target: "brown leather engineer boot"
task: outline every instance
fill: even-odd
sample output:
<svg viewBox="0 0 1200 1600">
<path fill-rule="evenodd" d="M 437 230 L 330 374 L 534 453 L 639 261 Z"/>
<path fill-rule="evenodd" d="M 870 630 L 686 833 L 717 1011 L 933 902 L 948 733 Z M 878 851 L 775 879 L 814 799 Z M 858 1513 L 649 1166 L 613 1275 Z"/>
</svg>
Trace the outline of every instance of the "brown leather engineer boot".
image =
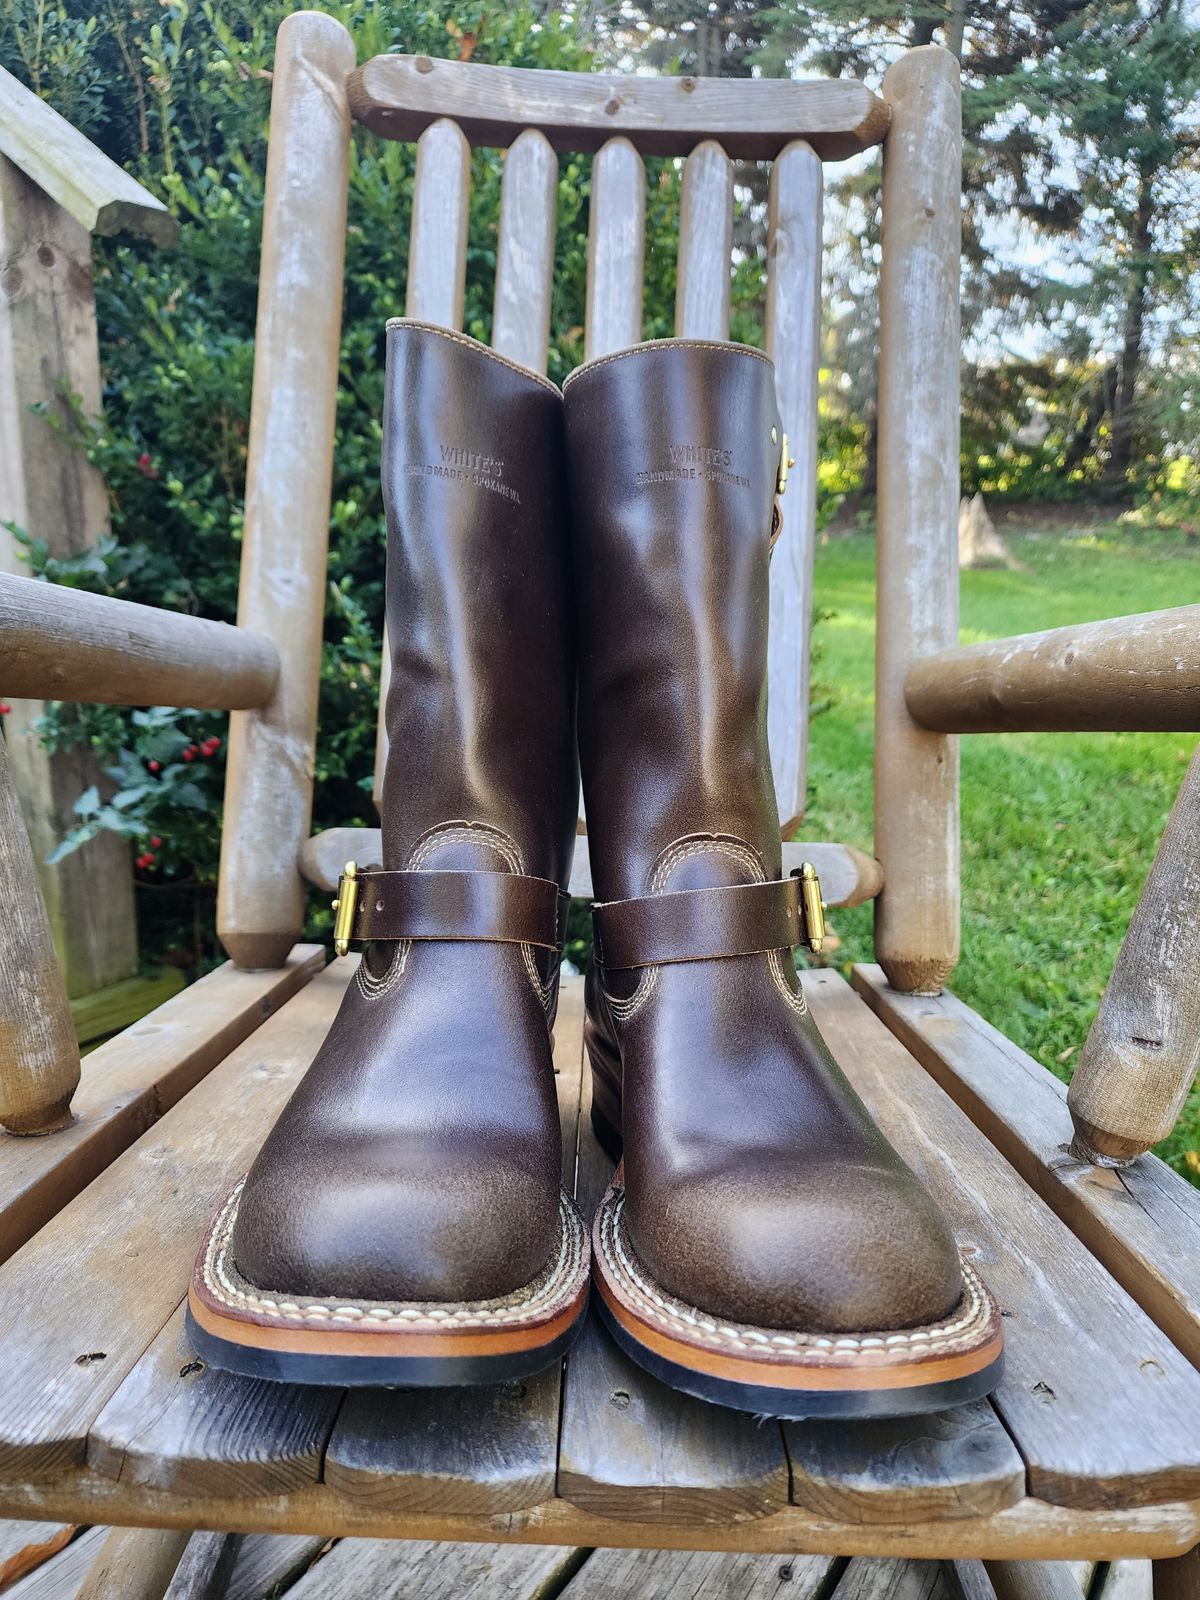
<svg viewBox="0 0 1200 1600">
<path fill-rule="evenodd" d="M 593 1224 L 593 1270 L 599 1308 L 621 1346 L 646 1369 L 686 1392 L 747 1410 L 789 1417 L 895 1415 L 941 1408 L 985 1393 L 998 1382 L 1002 1339 L 997 1311 L 926 1190 L 879 1133 L 820 1036 L 797 985 L 790 949 L 802 939 L 799 882 L 781 879 L 781 840 L 766 738 L 768 564 L 783 439 L 770 361 L 747 347 L 663 340 L 580 367 L 564 386 L 580 654 L 580 748 L 596 906 L 586 1026 L 597 1132 L 623 1162 Z"/>
<path fill-rule="evenodd" d="M 327 1037 L 244 1181 L 230 1194 L 200 1254 L 188 1303 L 197 1351 L 219 1367 L 268 1378 L 335 1384 L 448 1384 L 504 1380 L 539 1370 L 562 1355 L 587 1305 L 588 1233 L 560 1185 L 561 1146 L 550 1044 L 579 792 L 574 727 L 575 675 L 561 395 L 554 384 L 461 335 L 410 321 L 389 322 L 382 478 L 388 525 L 386 605 L 393 656 L 386 716 L 390 743 L 381 808 L 384 866 L 342 878 L 338 932 L 371 943 Z"/>
</svg>

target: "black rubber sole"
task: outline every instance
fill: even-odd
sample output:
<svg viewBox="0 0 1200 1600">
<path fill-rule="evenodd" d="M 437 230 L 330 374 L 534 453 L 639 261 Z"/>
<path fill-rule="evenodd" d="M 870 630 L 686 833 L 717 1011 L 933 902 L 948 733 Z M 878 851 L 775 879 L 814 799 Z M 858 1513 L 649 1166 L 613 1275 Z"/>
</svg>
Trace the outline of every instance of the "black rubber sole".
<svg viewBox="0 0 1200 1600">
<path fill-rule="evenodd" d="M 239 1375 L 273 1382 L 338 1387 L 463 1387 L 512 1382 L 533 1376 L 560 1362 L 580 1332 L 586 1316 L 586 1305 L 572 1325 L 550 1343 L 528 1350 L 495 1356 L 454 1357 L 352 1356 L 286 1352 L 250 1346 L 223 1339 L 199 1327 L 188 1308 L 185 1317 L 187 1338 L 198 1357 L 212 1367 Z"/>
<path fill-rule="evenodd" d="M 962 1378 L 915 1388 L 801 1391 L 736 1382 L 699 1372 L 671 1361 L 639 1344 L 610 1312 L 601 1295 L 593 1289 L 592 1302 L 600 1318 L 622 1351 L 647 1372 L 671 1387 L 696 1398 L 731 1409 L 787 1420 L 846 1420 L 907 1417 L 942 1411 L 985 1397 L 998 1385 L 1003 1373 L 1003 1354 L 985 1369 Z"/>
</svg>

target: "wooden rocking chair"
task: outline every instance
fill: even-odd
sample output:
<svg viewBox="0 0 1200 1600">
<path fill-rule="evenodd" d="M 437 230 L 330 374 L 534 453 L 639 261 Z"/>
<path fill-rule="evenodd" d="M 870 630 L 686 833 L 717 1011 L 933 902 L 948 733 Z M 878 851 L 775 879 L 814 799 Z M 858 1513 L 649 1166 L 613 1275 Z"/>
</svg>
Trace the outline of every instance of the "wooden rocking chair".
<svg viewBox="0 0 1200 1600">
<path fill-rule="evenodd" d="M 957 643 L 959 92 L 955 58 L 930 46 L 901 57 L 876 96 L 860 83 L 610 78 L 387 56 L 357 67 L 351 37 L 332 16 L 298 12 L 281 26 L 274 81 L 239 620 L 237 628 L 0 577 L 0 681 L 5 693 L 127 704 L 183 704 L 232 710 L 218 930 L 233 960 L 78 1065 L 26 841 L 0 756 L 0 889 L 6 925 L 0 996 L 0 1121 L 24 1137 L 0 1138 L 0 1513 L 73 1522 L 559 1544 L 962 1558 L 1155 1558 L 1158 1600 L 1199 1594 L 1200 1428 L 1200 1194 L 1145 1151 L 1171 1128 L 1195 1068 L 1200 962 L 1200 770 L 1190 770 L 1071 1092 L 943 988 L 959 951 L 957 733 L 1003 729 L 1200 727 L 1200 606 L 963 649 Z M 878 967 L 805 973 L 803 987 L 826 1037 L 887 1134 L 928 1184 L 986 1270 L 1007 1315 L 1008 1374 L 993 1401 L 909 1423 L 764 1424 L 663 1389 L 590 1326 L 564 1367 L 526 1385 L 454 1392 L 337 1393 L 252 1382 L 204 1369 L 186 1345 L 181 1307 L 201 1232 L 312 1058 L 353 968 L 302 944 L 303 878 L 330 889 L 344 860 L 371 861 L 377 837 L 343 830 L 309 839 L 350 141 L 355 119 L 387 138 L 418 140 L 406 311 L 454 327 L 462 316 L 470 142 L 506 147 L 495 296 L 495 347 L 544 371 L 550 319 L 557 149 L 592 151 L 587 355 L 640 339 L 645 153 L 685 157 L 676 322 L 681 335 L 728 338 L 734 157 L 771 160 L 766 333 L 795 460 L 772 581 L 771 736 L 781 816 L 803 813 L 815 467 L 822 163 L 883 143 L 875 855 L 809 842 L 834 906 L 875 899 Z M 579 979 L 566 983 L 556 1041 L 565 1171 L 587 1214 L 607 1176 L 585 1112 Z M 572 887 L 588 894 L 585 838 Z"/>
</svg>

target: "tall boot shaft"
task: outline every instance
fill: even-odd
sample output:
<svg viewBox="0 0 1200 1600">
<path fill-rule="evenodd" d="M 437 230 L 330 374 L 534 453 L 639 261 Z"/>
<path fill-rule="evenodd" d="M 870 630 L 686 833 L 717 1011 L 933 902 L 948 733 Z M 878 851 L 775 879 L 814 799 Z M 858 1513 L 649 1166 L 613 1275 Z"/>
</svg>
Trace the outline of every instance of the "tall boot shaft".
<svg viewBox="0 0 1200 1600">
<path fill-rule="evenodd" d="M 781 864 L 779 825 L 767 747 L 766 702 L 769 555 L 782 434 L 771 364 L 754 350 L 689 341 L 667 341 L 631 350 L 580 369 L 565 385 L 580 641 L 580 742 L 594 882 L 602 900 L 641 896 L 659 854 L 676 839 L 693 834 L 733 835 L 760 853 L 769 876 L 778 876 Z M 691 887 L 725 880 L 721 861 L 711 855 L 691 865 Z"/>
<path fill-rule="evenodd" d="M 400 319 L 388 324 L 382 477 L 388 532 L 386 603 L 392 671 L 386 711 L 389 745 L 382 804 L 384 865 L 401 869 L 426 831 L 454 819 L 485 824 L 517 842 L 524 872 L 567 883 L 575 834 L 578 786 L 574 732 L 574 673 L 561 395 L 552 384 L 452 332 Z M 496 869 L 494 852 L 448 836 L 433 864 L 445 869 Z"/>
</svg>

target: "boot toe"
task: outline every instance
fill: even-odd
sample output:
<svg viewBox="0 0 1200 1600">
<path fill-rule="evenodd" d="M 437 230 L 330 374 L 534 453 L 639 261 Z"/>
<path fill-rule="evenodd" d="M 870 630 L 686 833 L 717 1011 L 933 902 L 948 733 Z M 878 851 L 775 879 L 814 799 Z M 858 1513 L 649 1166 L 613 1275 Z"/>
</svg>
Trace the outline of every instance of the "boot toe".
<svg viewBox="0 0 1200 1600">
<path fill-rule="evenodd" d="M 858 1333 L 886 1331 L 934 1323 L 952 1312 L 963 1292 L 958 1253 L 949 1225 L 919 1181 L 905 1168 L 810 1167 L 800 1171 L 794 1162 L 757 1163 L 752 1170 L 729 1170 L 674 1184 L 664 1206 L 627 1212 L 631 1243 L 648 1271 L 667 1292 L 710 1314 L 753 1325 L 806 1332 Z"/>
<path fill-rule="evenodd" d="M 514 1292 L 540 1275 L 554 1250 L 559 1225 L 557 1193 L 530 1181 L 529 1169 L 511 1156 L 463 1164 L 442 1153 L 415 1157 L 400 1170 L 380 1152 L 323 1150 L 307 1152 L 290 1173 L 273 1171 L 270 1181 L 256 1182 L 253 1170 L 241 1197 L 232 1250 L 239 1271 L 256 1287 L 301 1296 L 389 1301 L 453 1302 L 492 1299 Z"/>
</svg>

